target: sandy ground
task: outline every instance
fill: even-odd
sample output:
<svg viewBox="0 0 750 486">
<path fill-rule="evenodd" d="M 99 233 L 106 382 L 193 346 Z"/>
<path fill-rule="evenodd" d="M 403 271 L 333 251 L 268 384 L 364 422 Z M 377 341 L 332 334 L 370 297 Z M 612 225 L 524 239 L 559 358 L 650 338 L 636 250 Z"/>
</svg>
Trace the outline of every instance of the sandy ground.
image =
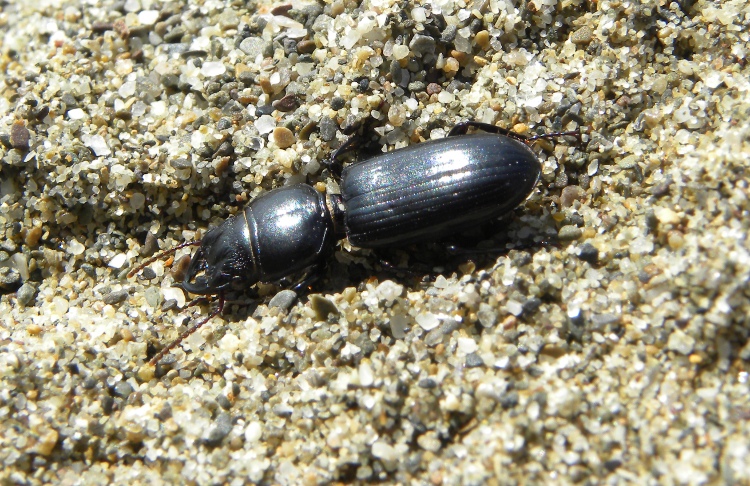
<svg viewBox="0 0 750 486">
<path fill-rule="evenodd" d="M 744 1 L 653 2 L 552 0 L 408 3 L 385 0 L 261 5 L 242 1 L 0 1 L 0 380 L 0 477 L 3 484 L 322 484 L 357 481 L 396 484 L 750 484 L 749 322 L 748 169 L 750 158 L 750 70 L 747 66 L 750 9 Z M 529 134 L 590 128 L 582 143 L 537 144 L 544 175 L 528 201 L 499 223 L 461 236 L 487 247 L 509 247 L 534 241 L 547 243 L 449 259 L 433 244 L 388 252 L 389 260 L 414 272 L 389 273 L 370 252 L 342 243 L 311 292 L 296 299 L 280 286 L 261 284 L 152 367 L 146 362 L 212 306 L 186 307 L 190 297 L 171 285 L 185 266 L 190 247 L 128 279 L 126 272 L 156 250 L 193 240 L 267 190 L 303 180 L 334 193 L 337 185 L 321 162 L 364 121 L 386 151 L 444 136 L 457 121 L 478 120 Z"/>
</svg>

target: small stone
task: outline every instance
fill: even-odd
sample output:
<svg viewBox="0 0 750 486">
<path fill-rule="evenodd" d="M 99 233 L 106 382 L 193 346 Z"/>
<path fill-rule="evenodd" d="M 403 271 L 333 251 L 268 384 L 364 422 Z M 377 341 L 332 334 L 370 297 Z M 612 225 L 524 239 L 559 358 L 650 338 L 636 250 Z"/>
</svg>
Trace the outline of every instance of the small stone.
<svg viewBox="0 0 750 486">
<path fill-rule="evenodd" d="M 399 455 L 395 448 L 382 440 L 377 440 L 372 446 L 371 452 L 373 456 L 379 459 L 386 461 L 394 461 L 398 459 Z"/>
<path fill-rule="evenodd" d="M 204 440 L 205 444 L 210 447 L 215 447 L 221 444 L 222 440 L 232 431 L 232 423 L 230 415 L 226 413 L 222 413 L 217 416 L 215 424 L 210 428 Z"/>
<path fill-rule="evenodd" d="M 692 353 L 695 345 L 695 340 L 692 336 L 679 329 L 672 332 L 669 337 L 667 344 L 667 348 L 672 351 L 674 351 L 686 356 Z"/>
<path fill-rule="evenodd" d="M 229 410 L 231 407 L 231 403 L 227 397 L 222 394 L 217 396 L 217 403 L 225 410 Z"/>
<path fill-rule="evenodd" d="M 111 292 L 105 295 L 102 300 L 106 304 L 111 305 L 118 304 L 125 301 L 128 297 L 128 292 L 125 288 L 120 290 Z"/>
<path fill-rule="evenodd" d="M 311 307 L 315 313 L 318 320 L 326 320 L 329 315 L 339 316 L 340 312 L 334 303 L 318 294 L 314 294 L 309 299 Z"/>
<path fill-rule="evenodd" d="M 273 131 L 273 139 L 276 144 L 279 148 L 284 149 L 291 147 L 296 141 L 294 133 L 289 129 L 285 127 L 276 127 Z"/>
<path fill-rule="evenodd" d="M 17 149 L 24 150 L 29 149 L 29 144 L 30 134 L 28 130 L 22 122 L 19 121 L 14 123 L 11 127 L 10 138 L 10 143 L 12 147 Z"/>
<path fill-rule="evenodd" d="M 297 298 L 297 295 L 294 291 L 287 289 L 279 291 L 269 302 L 268 305 L 269 308 L 276 307 L 281 309 L 285 311 L 289 309 L 294 303 Z"/>
<path fill-rule="evenodd" d="M 25 241 L 26 245 L 30 248 L 36 247 L 42 235 L 42 228 L 39 226 L 34 226 L 28 230 L 26 234 Z"/>
<path fill-rule="evenodd" d="M 425 450 L 433 452 L 437 452 L 441 447 L 441 442 L 436 432 L 434 431 L 429 431 L 417 437 L 417 442 L 420 447 Z"/>
<path fill-rule="evenodd" d="M 214 77 L 223 75 L 226 71 L 226 68 L 223 62 L 215 61 L 217 62 L 204 62 L 201 68 L 201 73 L 206 77 Z"/>
<path fill-rule="evenodd" d="M 519 395 L 516 391 L 512 391 L 502 395 L 499 400 L 502 407 L 507 410 L 515 407 L 519 402 Z"/>
<path fill-rule="evenodd" d="M 319 121 L 319 126 L 321 138 L 325 141 L 330 141 L 334 139 L 339 128 L 335 121 L 328 117 L 324 117 Z"/>
<path fill-rule="evenodd" d="M 581 200 L 585 195 L 585 191 L 579 186 L 567 186 L 562 189 L 560 199 L 560 203 L 562 207 L 569 207 L 573 205 L 576 200 Z"/>
<path fill-rule="evenodd" d="M 423 379 L 418 382 L 418 386 L 421 388 L 428 389 L 432 389 L 437 388 L 438 384 L 437 383 L 434 379 L 430 378 L 427 378 Z"/>
<path fill-rule="evenodd" d="M 0 294 L 14 292 L 21 287 L 22 281 L 20 273 L 14 269 L 9 267 L 0 268 Z"/>
<path fill-rule="evenodd" d="M 588 242 L 578 247 L 577 252 L 579 259 L 591 263 L 595 263 L 598 259 L 598 249 Z"/>
<path fill-rule="evenodd" d="M 36 288 L 32 285 L 28 283 L 24 283 L 19 289 L 16 294 L 17 302 L 22 306 L 27 306 L 34 298 L 36 294 Z"/>
<path fill-rule="evenodd" d="M 466 355 L 465 362 L 465 367 L 470 368 L 480 367 L 484 365 L 484 361 L 476 352 Z"/>
<path fill-rule="evenodd" d="M 39 440 L 34 448 L 34 452 L 42 456 L 48 456 L 51 454 L 57 443 L 59 438 L 59 433 L 54 429 L 50 429 L 45 433 L 39 436 Z"/>
<path fill-rule="evenodd" d="M 582 229 L 573 225 L 566 225 L 559 229 L 558 236 L 559 241 L 567 241 L 576 240 L 580 238 L 583 233 Z"/>
<path fill-rule="evenodd" d="M 413 36 L 408 48 L 413 52 L 418 53 L 421 55 L 432 53 L 435 51 L 436 44 L 435 40 L 431 37 L 421 34 L 417 34 Z"/>
<path fill-rule="evenodd" d="M 125 399 L 127 399 L 130 394 L 134 391 L 132 386 L 128 382 L 120 381 L 114 387 L 113 392 L 115 396 Z"/>
<path fill-rule="evenodd" d="M 591 28 L 587 26 L 583 26 L 571 34 L 571 42 L 577 45 L 587 45 L 593 40 L 594 36 L 593 32 Z"/>
<path fill-rule="evenodd" d="M 481 303 L 479 309 L 477 313 L 477 317 L 481 325 L 485 328 L 489 328 L 495 326 L 498 320 L 498 316 L 496 310 L 490 305 L 486 303 Z"/>
</svg>

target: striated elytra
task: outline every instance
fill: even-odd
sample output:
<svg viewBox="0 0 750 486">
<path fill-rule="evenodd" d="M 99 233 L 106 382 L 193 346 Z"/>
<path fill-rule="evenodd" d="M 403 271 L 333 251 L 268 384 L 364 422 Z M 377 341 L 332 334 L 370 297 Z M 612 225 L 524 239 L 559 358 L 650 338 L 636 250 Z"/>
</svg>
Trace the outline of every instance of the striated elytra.
<svg viewBox="0 0 750 486">
<path fill-rule="evenodd" d="M 571 135 L 580 136 L 579 132 L 552 133 L 528 138 L 494 126 L 475 122 L 456 125 L 447 138 L 429 141 L 380 155 L 345 167 L 340 180 L 341 195 L 323 195 L 307 184 L 295 184 L 271 191 L 255 199 L 241 212 L 208 231 L 201 240 L 180 245 L 150 259 L 131 272 L 131 276 L 154 260 L 185 246 L 200 245 L 193 257 L 181 287 L 190 293 L 219 296 L 219 309 L 190 329 L 151 360 L 154 364 L 170 349 L 222 310 L 225 290 L 236 285 L 249 286 L 259 282 L 274 282 L 293 275 L 313 276 L 325 262 L 339 239 L 348 238 L 353 246 L 368 248 L 392 247 L 419 242 L 429 242 L 506 214 L 524 201 L 534 189 L 541 173 L 541 163 L 528 144 L 535 139 Z M 471 126 L 491 133 L 465 134 Z"/>
</svg>

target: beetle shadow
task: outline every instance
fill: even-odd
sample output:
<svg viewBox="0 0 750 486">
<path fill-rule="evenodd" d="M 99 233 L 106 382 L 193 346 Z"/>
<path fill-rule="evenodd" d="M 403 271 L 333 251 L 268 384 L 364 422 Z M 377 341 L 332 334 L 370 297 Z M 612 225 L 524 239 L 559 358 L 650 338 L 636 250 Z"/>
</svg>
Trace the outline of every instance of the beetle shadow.
<svg viewBox="0 0 750 486">
<path fill-rule="evenodd" d="M 551 246 L 560 246 L 555 236 L 541 232 L 534 233 L 522 239 L 504 238 L 513 223 L 512 215 L 431 243 L 420 243 L 397 248 L 367 249 L 355 249 L 351 253 L 341 250 L 343 254 L 354 255 L 339 259 L 330 257 L 326 275 L 305 294 L 324 292 L 340 292 L 347 287 L 363 288 L 365 282 L 373 278 L 379 281 L 392 280 L 406 286 L 415 286 L 435 280 L 440 275 L 449 276 L 454 273 L 461 275 L 463 266 L 471 262 L 475 269 L 487 269 L 496 264 L 498 258 L 512 251 L 528 251 Z M 305 297 L 300 293 L 299 298 Z"/>
</svg>

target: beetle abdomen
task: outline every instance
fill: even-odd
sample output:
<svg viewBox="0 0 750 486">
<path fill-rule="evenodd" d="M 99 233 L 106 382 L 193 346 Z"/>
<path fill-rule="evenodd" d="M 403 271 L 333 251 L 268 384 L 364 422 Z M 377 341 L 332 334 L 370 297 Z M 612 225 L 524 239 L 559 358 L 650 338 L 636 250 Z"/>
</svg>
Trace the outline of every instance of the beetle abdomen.
<svg viewBox="0 0 750 486">
<path fill-rule="evenodd" d="M 525 200 L 533 190 L 541 172 L 541 166 L 535 154 L 523 142 L 493 133 L 451 137 L 427 142 L 389 153 L 346 167 L 343 174 L 341 189 L 345 210 L 345 222 L 347 234 L 351 244 L 362 247 L 382 247 L 422 241 L 429 241 L 488 220 L 511 210 Z"/>
</svg>

